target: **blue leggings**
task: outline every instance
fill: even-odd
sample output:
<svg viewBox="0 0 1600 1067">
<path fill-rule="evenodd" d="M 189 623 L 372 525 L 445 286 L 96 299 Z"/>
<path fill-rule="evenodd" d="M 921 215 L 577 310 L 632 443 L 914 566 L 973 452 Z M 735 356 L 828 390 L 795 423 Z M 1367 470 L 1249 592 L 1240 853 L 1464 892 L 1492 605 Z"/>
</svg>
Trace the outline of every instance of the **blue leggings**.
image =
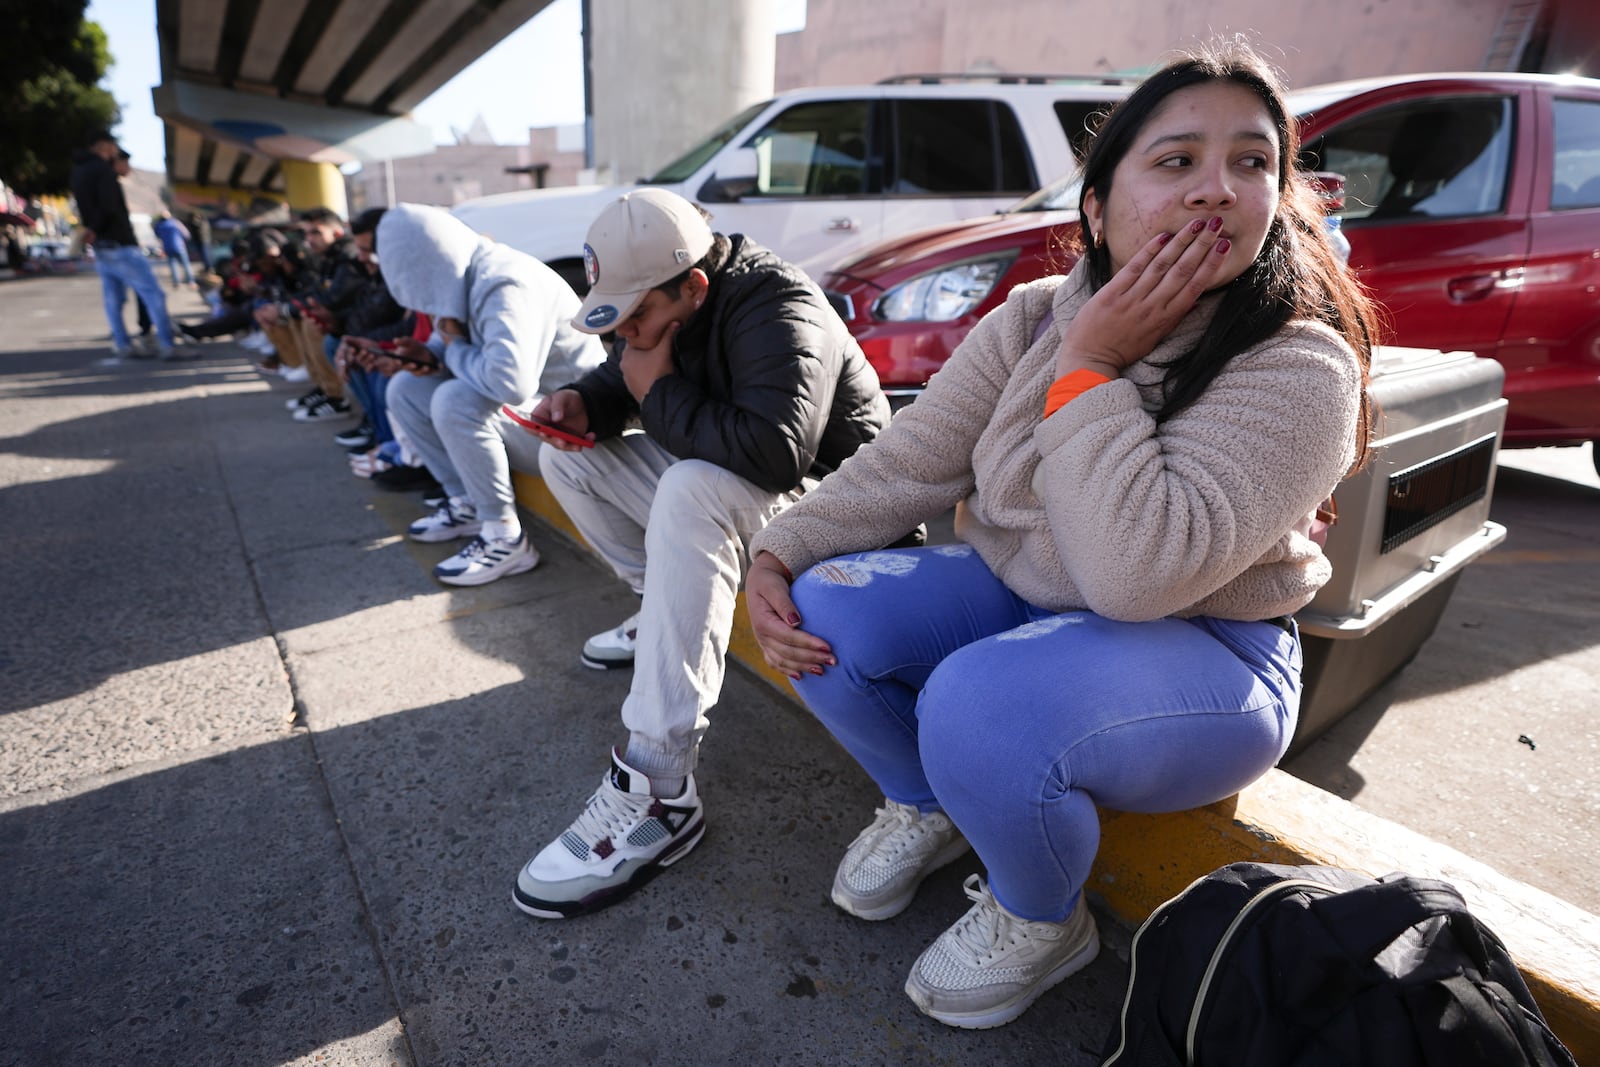
<svg viewBox="0 0 1600 1067">
<path fill-rule="evenodd" d="M 946 546 L 847 555 L 818 565 L 797 578 L 792 592 L 806 631 L 829 641 L 839 665 L 795 684 L 809 707 L 892 801 L 947 813 L 974 846 L 1000 904 L 1023 918 L 1060 922 L 1072 912 L 1100 842 L 1096 805 L 1137 812 L 1179 811 L 1227 798 L 1272 768 L 1291 740 L 1298 710 L 1301 660 L 1298 638 L 1272 623 L 1195 618 L 1124 624 L 1083 610 L 1054 614 L 1013 595 L 968 545 Z"/>
</svg>

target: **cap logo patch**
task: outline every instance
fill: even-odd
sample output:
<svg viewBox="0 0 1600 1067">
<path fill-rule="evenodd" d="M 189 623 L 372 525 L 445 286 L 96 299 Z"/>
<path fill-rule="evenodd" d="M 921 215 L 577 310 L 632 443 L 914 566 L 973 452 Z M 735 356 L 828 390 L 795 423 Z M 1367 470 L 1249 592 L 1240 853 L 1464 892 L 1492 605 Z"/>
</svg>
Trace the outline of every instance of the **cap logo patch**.
<svg viewBox="0 0 1600 1067">
<path fill-rule="evenodd" d="M 675 261 L 679 264 L 687 264 L 691 262 L 691 258 L 690 253 L 685 249 L 679 248 L 674 250 L 674 255 Z"/>
<path fill-rule="evenodd" d="M 584 322 L 586 326 L 595 329 L 602 329 L 612 324 L 618 317 L 619 311 L 614 305 L 605 304 L 594 307 L 585 317 Z"/>
<path fill-rule="evenodd" d="M 598 283 L 600 274 L 597 256 L 591 246 L 585 244 L 583 251 L 583 258 L 585 274 L 587 283 L 591 288 Z"/>
</svg>

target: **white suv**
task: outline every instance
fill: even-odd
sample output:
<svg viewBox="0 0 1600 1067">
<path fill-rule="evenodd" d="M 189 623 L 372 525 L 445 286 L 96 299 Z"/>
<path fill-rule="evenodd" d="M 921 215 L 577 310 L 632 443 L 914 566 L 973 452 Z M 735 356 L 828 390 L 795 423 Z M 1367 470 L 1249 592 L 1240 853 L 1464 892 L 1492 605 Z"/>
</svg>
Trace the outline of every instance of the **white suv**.
<svg viewBox="0 0 1600 1067">
<path fill-rule="evenodd" d="M 813 88 L 788 92 L 736 114 L 695 147 L 642 183 L 670 189 L 706 207 L 720 232 L 747 234 L 818 278 L 839 259 L 906 230 L 993 213 L 1072 168 L 1089 119 L 1131 91 L 1131 81 L 1089 78 L 912 76 L 870 86 Z M 582 246 L 590 222 L 623 188 L 582 186 L 499 194 L 459 204 L 454 213 L 478 231 L 543 260 L 583 292 Z"/>
</svg>

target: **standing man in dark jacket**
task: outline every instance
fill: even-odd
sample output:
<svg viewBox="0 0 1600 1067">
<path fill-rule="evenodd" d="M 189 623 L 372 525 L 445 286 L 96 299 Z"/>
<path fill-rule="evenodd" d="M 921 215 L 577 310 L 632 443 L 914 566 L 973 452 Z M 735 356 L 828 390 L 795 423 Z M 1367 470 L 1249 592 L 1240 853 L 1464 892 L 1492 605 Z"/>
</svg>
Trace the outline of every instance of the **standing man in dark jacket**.
<svg viewBox="0 0 1600 1067">
<path fill-rule="evenodd" d="M 173 349 L 173 334 L 164 293 L 136 238 L 114 164 L 120 148 L 108 130 L 93 134 L 87 150 L 76 155 L 69 181 L 80 219 L 94 248 L 96 267 L 101 279 L 104 310 L 112 331 L 113 355 L 107 362 L 121 362 L 135 357 L 121 312 L 128 288 L 133 290 L 148 310 L 154 322 L 159 343 L 158 352 L 163 360 L 178 358 Z"/>
<path fill-rule="evenodd" d="M 593 911 L 625 896 L 698 844 L 705 826 L 693 773 L 708 711 L 719 699 L 739 584 L 748 563 L 747 543 L 769 520 L 886 426 L 890 410 L 872 368 L 817 286 L 800 271 L 742 235 L 715 235 L 697 206 L 661 189 L 629 192 L 607 208 L 590 228 L 584 259 L 591 290 L 573 325 L 588 333 L 615 330 L 621 340 L 609 361 L 539 403 L 533 415 L 595 442 L 590 449 L 548 438 L 540 466 L 549 487 L 583 536 L 643 600 L 638 615 L 585 643 L 582 660 L 592 668 L 635 667 L 633 683 L 621 711 L 629 739 L 578 819 L 522 868 L 513 895 L 519 908 L 538 917 L 557 918 Z M 624 432 L 635 421 L 644 432 Z"/>
</svg>

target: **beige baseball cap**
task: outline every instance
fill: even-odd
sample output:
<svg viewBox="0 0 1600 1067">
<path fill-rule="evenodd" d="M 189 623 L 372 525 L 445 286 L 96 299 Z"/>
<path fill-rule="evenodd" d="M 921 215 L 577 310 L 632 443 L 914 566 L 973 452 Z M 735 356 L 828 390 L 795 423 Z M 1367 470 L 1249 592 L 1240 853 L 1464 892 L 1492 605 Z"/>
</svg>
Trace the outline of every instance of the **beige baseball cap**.
<svg viewBox="0 0 1600 1067">
<path fill-rule="evenodd" d="M 712 247 L 714 235 L 698 207 L 680 196 L 662 189 L 649 188 L 628 192 L 606 207 L 589 227 L 584 252 L 585 273 L 590 290 L 571 325 L 583 332 L 595 334 L 605 333 L 630 315 L 649 290 L 670 280 L 696 264 Z"/>
</svg>

